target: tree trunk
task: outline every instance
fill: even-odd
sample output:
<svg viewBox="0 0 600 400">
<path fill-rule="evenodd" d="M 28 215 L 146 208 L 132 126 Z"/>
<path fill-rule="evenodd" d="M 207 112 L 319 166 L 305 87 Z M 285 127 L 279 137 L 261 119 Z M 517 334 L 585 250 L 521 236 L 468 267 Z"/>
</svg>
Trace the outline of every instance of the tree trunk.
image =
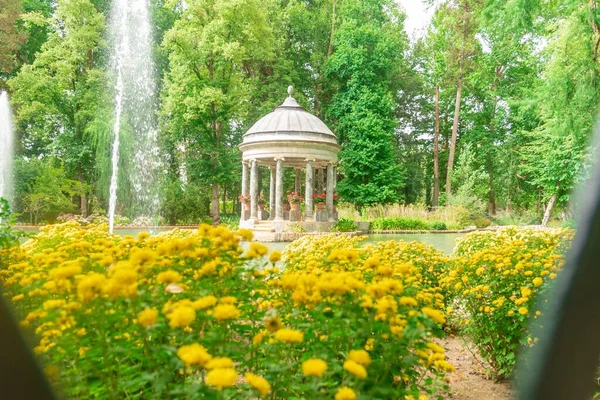
<svg viewBox="0 0 600 400">
<path fill-rule="evenodd" d="M 499 80 L 503 77 L 504 68 L 500 66 L 495 66 L 495 76 L 491 88 L 494 98 L 490 121 L 490 141 L 487 156 L 487 164 L 489 181 L 488 202 L 488 211 L 489 215 L 495 215 L 496 211 L 494 180 L 494 153 L 493 153 L 495 137 L 495 116 L 499 99 L 496 93 L 498 88 Z"/>
<path fill-rule="evenodd" d="M 494 179 L 493 166 L 488 170 L 489 180 L 488 202 L 488 214 L 491 215 L 495 215 L 496 211 L 495 195 L 494 190 Z"/>
<path fill-rule="evenodd" d="M 227 214 L 227 205 L 226 201 L 227 195 L 227 190 L 225 185 L 224 184 L 223 189 L 222 204 L 223 210 L 223 214 Z"/>
<path fill-rule="evenodd" d="M 317 79 L 315 88 L 314 99 L 314 114 L 321 118 L 325 118 L 322 114 L 322 104 L 327 102 L 327 99 L 324 99 L 323 86 L 324 77 L 323 70 L 321 70 Z M 333 51 L 333 44 L 335 29 L 336 7 L 336 1 L 338 0 L 333 0 L 332 6 L 331 27 L 329 41 L 325 61 L 324 59 L 323 66 L 331 55 Z"/>
<path fill-rule="evenodd" d="M 463 79 L 462 66 L 463 61 L 461 59 L 461 66 L 459 72 L 456 101 L 455 104 L 454 120 L 452 130 L 452 135 L 449 148 L 448 166 L 447 170 L 446 183 L 446 194 L 449 195 L 451 194 L 451 178 L 454 162 L 455 152 L 457 137 L 461 99 Z"/>
<path fill-rule="evenodd" d="M 330 57 L 333 51 L 333 44 L 335 28 L 336 8 L 336 0 L 333 0 L 332 9 L 331 27 L 327 55 L 327 59 Z"/>
<path fill-rule="evenodd" d="M 219 203 L 219 190 L 218 183 L 214 182 L 212 184 L 211 207 L 211 215 L 213 223 L 216 227 L 220 222 Z"/>
<path fill-rule="evenodd" d="M 88 212 L 87 207 L 87 197 L 85 193 L 80 196 L 80 206 L 81 216 L 85 218 L 86 217 Z M 80 182 L 84 184 L 85 182 L 83 176 L 80 175 L 77 177 Z"/>
<path fill-rule="evenodd" d="M 557 198 L 557 194 L 555 192 L 550 199 L 544 213 L 543 219 L 541 225 L 544 227 L 546 227 L 550 219 L 552 210 L 553 207 Z"/>
<path fill-rule="evenodd" d="M 434 209 L 438 207 L 439 197 L 439 139 L 440 129 L 439 96 L 439 86 L 436 86 L 435 91 L 435 125 L 433 146 L 434 164 L 434 181 L 432 201 L 432 206 Z"/>
</svg>

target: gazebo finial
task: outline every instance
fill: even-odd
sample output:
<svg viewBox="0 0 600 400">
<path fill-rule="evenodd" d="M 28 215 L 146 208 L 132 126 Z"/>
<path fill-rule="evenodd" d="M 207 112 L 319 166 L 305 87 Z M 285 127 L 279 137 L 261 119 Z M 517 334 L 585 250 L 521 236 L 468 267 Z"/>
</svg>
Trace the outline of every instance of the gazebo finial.
<svg viewBox="0 0 600 400">
<path fill-rule="evenodd" d="M 289 95 L 289 97 L 293 97 L 292 96 L 294 92 L 294 89 L 292 85 L 290 85 L 289 87 L 288 85 L 288 89 L 287 91 Z"/>
</svg>

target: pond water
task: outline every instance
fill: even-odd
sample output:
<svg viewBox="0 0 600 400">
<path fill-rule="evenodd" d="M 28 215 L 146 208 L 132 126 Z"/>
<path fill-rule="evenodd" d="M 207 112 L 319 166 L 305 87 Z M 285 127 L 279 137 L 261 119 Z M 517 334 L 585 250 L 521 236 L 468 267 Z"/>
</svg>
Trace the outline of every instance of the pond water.
<svg viewBox="0 0 600 400">
<path fill-rule="evenodd" d="M 434 234 L 426 233 L 416 233 L 412 234 L 369 234 L 366 243 L 372 242 L 374 243 L 382 241 L 400 241 L 400 240 L 408 242 L 416 241 L 426 243 L 447 254 L 451 254 L 455 246 L 455 240 L 463 234 L 455 233 L 438 233 Z M 266 243 L 271 250 L 283 250 L 290 243 L 286 242 L 275 242 L 271 243 Z"/>
<path fill-rule="evenodd" d="M 369 234 L 367 242 L 375 242 L 391 240 L 396 241 L 402 240 L 407 242 L 416 241 L 422 242 L 431 245 L 435 248 L 449 254 L 453 251 L 456 239 L 462 235 L 458 233 L 415 233 L 413 234 Z M 120 229 L 116 228 L 115 233 L 122 236 L 129 235 L 135 236 L 140 232 L 148 230 L 146 229 Z M 266 243 L 271 250 L 282 250 L 290 243 L 286 242 L 275 242 L 271 243 Z M 172 228 L 155 228 L 149 231 L 153 233 L 157 233 L 170 230 Z M 22 229 L 25 231 L 35 233 L 38 229 Z"/>
</svg>

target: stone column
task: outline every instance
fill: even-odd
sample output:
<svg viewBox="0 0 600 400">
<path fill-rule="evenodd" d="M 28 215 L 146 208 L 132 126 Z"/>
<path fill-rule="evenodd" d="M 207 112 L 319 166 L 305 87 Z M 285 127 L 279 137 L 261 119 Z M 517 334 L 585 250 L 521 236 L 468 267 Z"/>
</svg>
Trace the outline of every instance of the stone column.
<svg viewBox="0 0 600 400">
<path fill-rule="evenodd" d="M 310 159 L 307 159 L 305 179 L 305 221 L 313 221 L 313 200 L 314 184 L 313 180 L 314 176 L 313 163 L 314 160 Z"/>
<path fill-rule="evenodd" d="M 334 181 L 334 166 L 332 162 L 327 164 L 327 178 L 326 201 L 326 209 L 328 221 L 332 222 L 334 221 L 333 214 L 333 203 Z"/>
<path fill-rule="evenodd" d="M 250 186 L 250 195 L 251 199 L 250 208 L 250 218 L 253 222 L 258 220 L 258 216 L 257 212 L 258 208 L 258 164 L 256 160 L 252 160 L 251 163 Z"/>
<path fill-rule="evenodd" d="M 242 185 L 241 194 L 244 195 L 248 193 L 248 165 L 246 162 L 242 162 Z M 245 220 L 245 212 L 244 205 L 241 201 L 240 203 L 241 207 L 241 221 Z"/>
<path fill-rule="evenodd" d="M 273 219 L 275 217 L 275 213 L 276 191 L 276 181 L 275 176 L 276 168 L 272 166 L 270 168 L 269 166 L 270 174 L 270 178 L 269 201 L 269 207 L 270 219 Z"/>
<path fill-rule="evenodd" d="M 274 220 L 281 221 L 283 220 L 283 208 L 282 204 L 283 188 L 283 158 L 276 158 L 276 187 L 275 194 L 276 192 L 275 205 L 275 216 Z"/>
</svg>

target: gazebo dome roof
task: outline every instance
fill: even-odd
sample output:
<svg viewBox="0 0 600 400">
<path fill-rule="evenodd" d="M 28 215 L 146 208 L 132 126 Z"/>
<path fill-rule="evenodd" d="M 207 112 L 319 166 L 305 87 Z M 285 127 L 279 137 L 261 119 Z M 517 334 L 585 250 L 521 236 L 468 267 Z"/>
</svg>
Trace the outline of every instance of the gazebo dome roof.
<svg viewBox="0 0 600 400">
<path fill-rule="evenodd" d="M 335 138 L 333 132 L 316 116 L 311 114 L 298 104 L 296 100 L 290 95 L 283 103 L 272 112 L 266 115 L 260 119 L 246 132 L 245 136 L 256 134 L 267 133 L 292 132 L 300 134 L 309 134 L 313 133 L 329 135 Z"/>
<path fill-rule="evenodd" d="M 243 136 L 243 142 L 238 146 L 243 153 L 243 160 L 256 159 L 263 164 L 271 164 L 276 156 L 289 160 L 286 164 L 295 164 L 302 165 L 307 158 L 313 158 L 318 161 L 336 162 L 339 149 L 336 136 L 319 118 L 306 111 L 292 96 L 294 89 L 290 86 L 288 90 L 289 97 L 272 112 L 259 119 Z"/>
</svg>

